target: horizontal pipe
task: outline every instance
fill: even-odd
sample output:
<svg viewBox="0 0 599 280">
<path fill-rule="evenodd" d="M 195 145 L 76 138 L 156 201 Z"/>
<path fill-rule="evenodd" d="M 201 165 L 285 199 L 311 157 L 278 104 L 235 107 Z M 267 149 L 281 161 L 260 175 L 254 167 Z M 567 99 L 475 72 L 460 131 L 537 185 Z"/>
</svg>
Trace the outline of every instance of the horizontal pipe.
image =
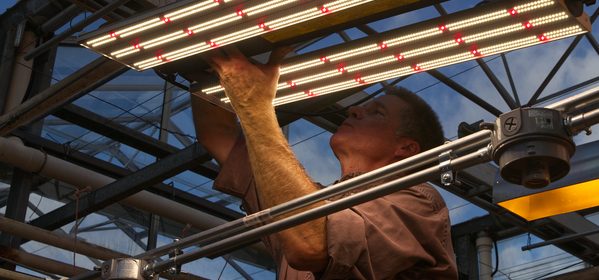
<svg viewBox="0 0 599 280">
<path fill-rule="evenodd" d="M 595 124 L 599 123 L 599 108 L 586 112 L 585 112 L 578 115 L 572 116 L 568 118 L 568 125 L 570 130 L 573 134 L 577 134 L 577 133 L 590 127 Z"/>
<path fill-rule="evenodd" d="M 474 149 L 486 146 L 490 143 L 491 130 L 484 130 L 463 138 L 437 147 L 414 156 L 331 186 L 314 193 L 278 205 L 271 208 L 267 211 L 263 211 L 252 214 L 245 217 L 196 234 L 180 240 L 178 242 L 165 245 L 146 252 L 135 257 L 138 258 L 144 258 L 161 256 L 176 248 L 180 249 L 192 245 L 205 245 L 223 238 L 231 236 L 244 230 L 255 226 L 260 223 L 266 223 L 280 216 L 311 204 L 317 201 L 323 200 L 352 190 L 363 185 L 379 180 L 395 176 L 399 173 L 406 173 L 434 163 L 438 161 L 437 155 L 452 150 L 460 151 L 464 150 L 468 151 Z"/>
<path fill-rule="evenodd" d="M 595 87 L 586 91 L 570 97 L 546 106 L 545 108 L 558 110 L 567 113 L 570 111 L 579 109 L 588 106 L 592 105 L 599 102 L 599 87 Z"/>
<path fill-rule="evenodd" d="M 439 166 L 434 166 L 425 169 L 361 192 L 308 210 L 242 233 L 207 245 L 198 250 L 180 255 L 174 258 L 149 264 L 144 271 L 147 275 L 163 271 L 176 264 L 184 264 L 195 260 L 202 257 L 221 254 L 223 251 L 227 251 L 250 243 L 262 236 L 280 231 L 320 217 L 322 217 L 342 210 L 398 191 L 424 182 L 436 179 L 439 173 Z M 457 170 L 472 166 L 487 161 L 491 160 L 491 145 L 474 152 L 452 160 L 452 167 Z"/>
<path fill-rule="evenodd" d="M 0 268 L 0 279 L 22 280 L 45 280 L 42 278 L 40 278 L 32 276 L 17 272 Z"/>
<path fill-rule="evenodd" d="M 74 252 L 98 259 L 105 260 L 116 258 L 128 257 L 128 255 L 121 253 L 93 244 L 65 235 L 61 235 L 55 232 L 46 230 L 10 219 L 0 215 L 0 231 L 23 238 L 36 241 L 56 247 Z"/>
<path fill-rule="evenodd" d="M 71 277 L 80 274 L 89 272 L 89 270 L 69 264 L 68 264 L 44 257 L 36 255 L 20 250 L 3 246 L 0 246 L 0 257 L 16 263 L 25 267 L 28 267 L 54 274 Z"/>
<path fill-rule="evenodd" d="M 599 229 L 595 230 L 594 230 L 586 232 L 574 234 L 569 235 L 541 242 L 521 247 L 522 252 L 523 251 L 530 250 L 541 247 L 549 245 L 552 245 L 564 242 L 566 242 L 574 240 L 590 235 L 599 234 Z"/>
</svg>

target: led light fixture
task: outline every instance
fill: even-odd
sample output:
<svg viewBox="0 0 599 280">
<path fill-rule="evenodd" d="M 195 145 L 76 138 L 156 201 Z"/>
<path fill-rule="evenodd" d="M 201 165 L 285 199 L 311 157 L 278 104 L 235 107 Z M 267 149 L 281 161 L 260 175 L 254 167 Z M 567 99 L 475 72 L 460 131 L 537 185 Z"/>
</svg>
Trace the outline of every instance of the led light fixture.
<svg viewBox="0 0 599 280">
<path fill-rule="evenodd" d="M 189 0 L 174 4 L 165 10 L 138 17 L 134 22 L 124 22 L 117 26 L 101 30 L 85 36 L 80 40 L 80 44 L 110 58 L 118 61 L 132 68 L 140 71 L 207 51 L 213 49 L 311 20 L 365 4 L 377 0 L 272 0 L 268 1 L 214 0 Z"/>
<path fill-rule="evenodd" d="M 344 90 L 466 61 L 552 41 L 590 31 L 590 23 L 586 15 L 577 18 L 571 15 L 563 2 L 559 0 L 528 0 L 526 1 L 500 1 L 424 22 L 390 31 L 373 36 L 294 57 L 284 62 L 280 69 L 281 76 L 276 98 L 273 102 L 275 106 Z M 222 102 L 226 108 L 229 101 L 220 85 L 205 87 L 201 91 L 209 100 Z"/>
</svg>

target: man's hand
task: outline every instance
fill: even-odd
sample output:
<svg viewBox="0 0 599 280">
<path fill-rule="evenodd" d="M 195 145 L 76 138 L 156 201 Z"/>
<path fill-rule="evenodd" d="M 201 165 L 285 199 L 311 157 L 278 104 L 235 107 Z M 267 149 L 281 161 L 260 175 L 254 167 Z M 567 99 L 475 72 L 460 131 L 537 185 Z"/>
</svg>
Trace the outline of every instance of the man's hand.
<svg viewBox="0 0 599 280">
<path fill-rule="evenodd" d="M 224 47 L 225 55 L 213 55 L 211 62 L 212 68 L 216 71 L 225 90 L 226 95 L 230 98 L 232 106 L 238 114 L 243 114 L 244 111 L 266 108 L 270 107 L 275 96 L 279 77 L 279 64 L 283 57 L 292 49 L 288 48 L 280 48 L 272 52 L 268 63 L 263 65 L 256 65 L 252 63 L 241 53 L 235 47 Z"/>
</svg>

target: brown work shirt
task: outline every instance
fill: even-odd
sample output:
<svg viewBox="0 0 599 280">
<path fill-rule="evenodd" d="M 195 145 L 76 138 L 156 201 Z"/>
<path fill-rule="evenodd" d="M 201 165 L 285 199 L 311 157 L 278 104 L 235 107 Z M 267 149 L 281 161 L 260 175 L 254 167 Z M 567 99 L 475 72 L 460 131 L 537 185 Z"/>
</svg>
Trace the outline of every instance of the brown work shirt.
<svg viewBox="0 0 599 280">
<path fill-rule="evenodd" d="M 296 270 L 289 266 L 275 238 L 263 237 L 263 241 L 270 250 L 278 266 L 278 279 L 457 279 L 457 270 L 451 240 L 448 210 L 440 194 L 432 187 L 426 184 L 421 184 L 326 216 L 326 227 L 329 262 L 325 270 L 315 275 L 310 272 Z M 233 148 L 214 183 L 214 189 L 242 198 L 245 210 L 250 214 L 261 210 L 259 203 L 244 141 L 240 140 Z"/>
</svg>

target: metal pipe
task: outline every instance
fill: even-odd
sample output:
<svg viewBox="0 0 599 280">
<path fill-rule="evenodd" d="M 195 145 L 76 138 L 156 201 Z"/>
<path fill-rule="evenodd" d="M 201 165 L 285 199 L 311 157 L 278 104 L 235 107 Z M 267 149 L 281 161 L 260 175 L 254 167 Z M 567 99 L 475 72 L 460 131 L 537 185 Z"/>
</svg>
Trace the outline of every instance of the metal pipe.
<svg viewBox="0 0 599 280">
<path fill-rule="evenodd" d="M 591 231 L 573 234 L 541 242 L 521 247 L 522 252 L 523 251 L 530 250 L 541 247 L 549 245 L 553 245 L 559 243 L 566 242 L 574 240 L 590 235 L 599 234 L 599 229 L 596 229 Z"/>
<path fill-rule="evenodd" d="M 43 278 L 40 278 L 32 276 L 17 272 L 0 268 L 0 279 L 22 280 L 43 280 Z"/>
<path fill-rule="evenodd" d="M 163 271 L 175 264 L 184 264 L 202 257 L 217 255 L 229 250 L 243 246 L 252 242 L 262 236 L 280 231 L 300 224 L 310 220 L 325 216 L 344 209 L 387 195 L 423 182 L 436 179 L 439 173 L 439 166 L 433 166 L 422 170 L 402 177 L 361 192 L 308 210 L 242 233 L 207 245 L 198 250 L 188 253 L 166 260 L 150 264 L 146 267 L 145 272 L 148 275 Z M 482 148 L 475 152 L 453 159 L 451 163 L 452 168 L 460 169 L 491 160 L 491 147 L 489 144 L 487 147 Z"/>
<path fill-rule="evenodd" d="M 567 118 L 567 124 L 570 130 L 574 135 L 581 131 L 589 128 L 593 125 L 599 122 L 599 108 L 586 112 L 573 116 Z M 590 134 L 590 129 L 588 133 Z"/>
<path fill-rule="evenodd" d="M 20 265 L 37 269 L 50 273 L 60 275 L 71 277 L 72 276 L 88 272 L 89 270 L 69 264 L 68 264 L 51 259 L 25 252 L 21 250 L 0 246 L 0 258 L 6 259 L 14 262 Z"/>
<path fill-rule="evenodd" d="M 492 253 L 493 242 L 486 232 L 480 232 L 476 239 L 476 246 L 478 255 L 479 269 L 478 280 L 491 280 L 492 278 L 491 276 L 493 268 L 491 264 L 492 262 L 492 256 L 491 251 Z"/>
<path fill-rule="evenodd" d="M 307 195 L 278 205 L 266 210 L 249 215 L 245 217 L 193 235 L 182 239 L 175 243 L 168 244 L 164 246 L 146 252 L 136 256 L 136 258 L 144 258 L 161 256 L 177 248 L 184 248 L 194 244 L 202 246 L 233 235 L 245 230 L 270 221 L 275 218 L 298 209 L 333 196 L 350 191 L 365 184 L 371 183 L 375 181 L 392 177 L 402 172 L 406 173 L 434 163 L 438 161 L 437 155 L 450 150 L 454 150 L 458 153 L 486 146 L 490 143 L 490 137 L 492 132 L 488 130 L 483 130 L 455 141 L 447 143 L 414 156 L 328 187 Z"/>
<path fill-rule="evenodd" d="M 89 17 L 79 22 L 68 30 L 58 35 L 53 37 L 35 49 L 25 55 L 24 58 L 28 60 L 38 56 L 52 47 L 56 45 L 61 41 L 67 38 L 74 33 L 80 31 L 86 26 L 92 23 L 106 15 L 110 13 L 115 9 L 129 1 L 130 0 L 114 0 L 113 2 L 105 6 L 101 9 L 94 13 Z"/>
<path fill-rule="evenodd" d="M 599 102 L 599 87 L 596 87 L 581 93 L 551 104 L 546 106 L 544 108 L 559 110 L 567 113 L 568 111 L 575 110 L 589 106 Z"/>
<path fill-rule="evenodd" d="M 61 235 L 57 233 L 39 228 L 4 217 L 0 215 L 0 231 L 23 238 L 36 241 L 74 252 L 98 259 L 105 260 L 116 258 L 128 257 L 128 255 L 118 252 L 93 244 L 65 235 Z"/>
<path fill-rule="evenodd" d="M 36 35 L 30 31 L 25 31 L 23 35 L 23 39 L 14 58 L 14 62 L 13 71 L 5 103 L 3 112 L 8 112 L 20 104 L 21 104 L 31 80 L 33 65 L 33 61 L 27 61 L 24 59 L 22 54 L 29 49 L 33 49 L 35 45 Z"/>
<path fill-rule="evenodd" d="M 104 186 L 116 180 L 115 179 L 84 168 L 64 160 L 60 159 L 38 150 L 24 146 L 20 139 L 14 137 L 8 138 L 0 137 L 0 161 L 30 172 L 37 173 L 43 176 L 54 178 L 72 185 L 77 188 L 82 189 L 88 186 L 94 189 Z M 185 224 L 189 224 L 201 230 L 214 227 L 225 223 L 226 221 L 190 207 L 170 200 L 147 191 L 142 191 L 127 198 L 122 201 L 123 203 L 136 208 L 161 215 L 162 216 Z"/>
</svg>

